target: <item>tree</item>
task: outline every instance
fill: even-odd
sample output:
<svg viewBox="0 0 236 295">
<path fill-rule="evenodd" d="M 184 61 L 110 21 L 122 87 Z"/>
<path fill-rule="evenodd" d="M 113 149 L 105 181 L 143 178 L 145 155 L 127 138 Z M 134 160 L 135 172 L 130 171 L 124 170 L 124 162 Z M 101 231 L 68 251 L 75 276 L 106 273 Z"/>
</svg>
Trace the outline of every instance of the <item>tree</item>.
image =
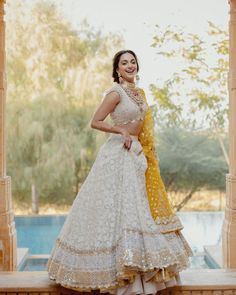
<svg viewBox="0 0 236 295">
<path fill-rule="evenodd" d="M 37 188 L 41 201 L 67 203 L 72 201 L 85 177 L 95 157 L 98 143 L 104 139 L 104 134 L 98 134 L 89 127 L 89 122 L 96 105 L 102 97 L 102 93 L 111 83 L 111 60 L 115 49 L 120 48 L 123 41 L 120 36 L 110 34 L 102 37 L 100 32 L 94 31 L 85 21 L 78 31 L 73 30 L 70 24 L 63 19 L 56 7 L 48 1 L 38 1 L 32 6 L 22 5 L 21 1 L 8 1 L 7 38 L 7 64 L 8 86 L 7 112 L 8 156 L 8 173 L 13 177 L 13 195 L 22 200 L 29 200 L 31 187 Z"/>
<path fill-rule="evenodd" d="M 210 22 L 206 40 L 199 35 L 185 32 L 181 29 L 174 29 L 169 26 L 162 30 L 157 24 L 156 28 L 157 32 L 153 38 L 153 42 L 151 46 L 156 50 L 158 55 L 167 58 L 167 60 L 178 58 L 180 66 L 179 70 L 173 73 L 169 79 L 157 85 L 151 84 L 152 93 L 158 104 L 156 111 L 159 125 L 175 126 L 176 124 L 185 128 L 192 129 L 202 129 L 206 128 L 218 138 L 226 162 L 228 163 L 228 156 L 227 151 L 222 139 L 222 135 L 225 131 L 228 121 L 227 77 L 228 69 L 228 33 Z M 184 97 L 187 104 L 182 102 Z"/>
<path fill-rule="evenodd" d="M 216 144 L 217 140 L 213 137 L 209 137 L 208 131 L 202 131 L 194 133 L 185 129 L 174 127 L 168 127 L 160 131 L 158 138 L 158 154 L 160 158 L 160 168 L 168 191 L 180 191 L 185 192 L 185 196 L 180 203 L 176 205 L 176 209 L 179 210 L 189 201 L 195 192 L 203 188 L 213 190 L 224 190 L 225 186 L 225 175 L 227 171 L 227 165 L 221 152 L 220 146 Z"/>
</svg>

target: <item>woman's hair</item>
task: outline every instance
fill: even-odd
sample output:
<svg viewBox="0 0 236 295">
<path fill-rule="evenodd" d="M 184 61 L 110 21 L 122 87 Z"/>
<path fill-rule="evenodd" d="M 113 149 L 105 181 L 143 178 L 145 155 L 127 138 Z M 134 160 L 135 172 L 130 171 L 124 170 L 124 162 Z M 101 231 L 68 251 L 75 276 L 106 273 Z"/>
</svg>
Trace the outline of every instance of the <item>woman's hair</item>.
<svg viewBox="0 0 236 295">
<path fill-rule="evenodd" d="M 139 67 L 138 60 L 136 55 L 133 51 L 129 50 L 122 50 L 118 52 L 117 52 L 113 58 L 113 69 L 112 76 L 114 80 L 114 82 L 120 83 L 119 82 L 119 77 L 117 71 L 118 66 L 120 59 L 121 56 L 126 53 L 129 53 L 134 56 L 135 59 L 137 64 L 137 71 L 139 71 Z"/>
</svg>

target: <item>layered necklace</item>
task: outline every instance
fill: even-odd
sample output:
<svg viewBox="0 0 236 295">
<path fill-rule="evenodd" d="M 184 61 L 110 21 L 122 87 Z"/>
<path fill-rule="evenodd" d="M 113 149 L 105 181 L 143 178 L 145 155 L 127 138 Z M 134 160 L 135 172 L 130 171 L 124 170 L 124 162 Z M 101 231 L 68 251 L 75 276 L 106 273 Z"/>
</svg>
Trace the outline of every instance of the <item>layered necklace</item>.
<svg viewBox="0 0 236 295">
<path fill-rule="evenodd" d="M 131 100 L 139 107 L 141 114 L 144 110 L 145 100 L 140 89 L 136 87 L 135 83 L 131 83 L 131 82 L 124 81 L 124 82 L 119 84 L 126 93 Z"/>
</svg>

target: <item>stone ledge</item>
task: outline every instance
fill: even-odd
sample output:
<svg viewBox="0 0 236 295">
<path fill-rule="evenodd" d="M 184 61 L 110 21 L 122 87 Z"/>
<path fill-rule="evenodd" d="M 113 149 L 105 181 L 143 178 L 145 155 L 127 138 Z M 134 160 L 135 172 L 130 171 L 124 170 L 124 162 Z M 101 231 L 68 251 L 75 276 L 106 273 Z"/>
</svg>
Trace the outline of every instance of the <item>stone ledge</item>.
<svg viewBox="0 0 236 295">
<path fill-rule="evenodd" d="M 220 269 L 210 270 L 201 269 L 197 270 L 189 270 L 185 271 L 180 274 L 181 285 L 168 289 L 172 294 L 179 294 L 183 292 L 187 294 L 185 291 L 206 291 L 206 295 L 210 291 L 222 291 L 227 293 L 229 291 L 236 291 L 236 270 L 226 270 Z M 16 292 L 19 294 L 29 292 L 37 292 L 37 294 L 43 293 L 51 294 L 49 293 L 58 294 L 79 294 L 79 292 L 72 291 L 64 288 L 56 284 L 48 278 L 47 272 L 43 271 L 39 271 L 35 272 L 0 272 L 0 293 L 8 294 L 5 292 Z M 160 293 L 164 293 L 164 291 Z M 232 294 L 236 292 L 230 293 Z"/>
<path fill-rule="evenodd" d="M 29 248 L 17 248 L 17 269 L 19 269 L 21 265 L 25 260 L 27 257 L 29 252 Z"/>
<path fill-rule="evenodd" d="M 214 266 L 211 268 L 223 268 L 223 262 L 222 247 L 218 245 L 213 245 L 209 246 L 204 246 L 205 257 L 207 261 L 208 262 L 210 263 L 208 264 Z"/>
</svg>

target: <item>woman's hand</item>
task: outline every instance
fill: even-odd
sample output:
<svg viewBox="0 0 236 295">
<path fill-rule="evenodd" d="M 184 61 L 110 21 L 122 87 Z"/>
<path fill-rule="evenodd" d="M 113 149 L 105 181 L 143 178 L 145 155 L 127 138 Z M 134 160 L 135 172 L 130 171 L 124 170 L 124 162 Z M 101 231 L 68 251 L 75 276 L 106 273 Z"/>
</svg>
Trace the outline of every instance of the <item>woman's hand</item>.
<svg viewBox="0 0 236 295">
<path fill-rule="evenodd" d="M 132 139 L 128 131 L 124 129 L 121 130 L 121 135 L 123 135 L 124 141 L 124 148 L 127 148 L 125 149 L 130 150 L 132 142 Z"/>
</svg>

